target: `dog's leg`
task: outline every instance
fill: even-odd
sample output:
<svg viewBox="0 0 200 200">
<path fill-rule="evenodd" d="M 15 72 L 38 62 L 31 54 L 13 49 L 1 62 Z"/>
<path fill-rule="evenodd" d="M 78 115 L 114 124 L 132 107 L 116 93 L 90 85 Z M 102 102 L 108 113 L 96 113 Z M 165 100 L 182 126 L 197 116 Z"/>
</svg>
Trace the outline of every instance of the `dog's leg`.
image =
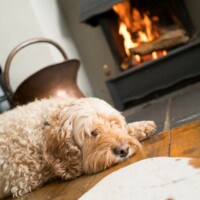
<svg viewBox="0 0 200 200">
<path fill-rule="evenodd" d="M 128 123 L 127 126 L 128 133 L 132 136 L 136 138 L 140 141 L 154 134 L 156 130 L 156 124 L 152 121 L 142 121 L 138 122 Z"/>
</svg>

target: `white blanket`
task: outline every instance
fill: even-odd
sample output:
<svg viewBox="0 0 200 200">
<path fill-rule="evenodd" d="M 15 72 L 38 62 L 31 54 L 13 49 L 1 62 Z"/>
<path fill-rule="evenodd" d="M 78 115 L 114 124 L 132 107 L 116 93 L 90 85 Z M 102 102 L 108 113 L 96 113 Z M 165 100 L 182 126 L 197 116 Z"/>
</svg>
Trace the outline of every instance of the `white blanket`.
<svg viewBox="0 0 200 200">
<path fill-rule="evenodd" d="M 117 171 L 109 175 L 103 179 L 89 191 L 82 196 L 79 200 L 170 200 L 200 200 L 200 169 L 194 167 L 189 163 L 191 159 L 187 158 L 177 158 L 160 157 L 156 158 L 152 158 L 143 160 L 128 166 Z"/>
</svg>

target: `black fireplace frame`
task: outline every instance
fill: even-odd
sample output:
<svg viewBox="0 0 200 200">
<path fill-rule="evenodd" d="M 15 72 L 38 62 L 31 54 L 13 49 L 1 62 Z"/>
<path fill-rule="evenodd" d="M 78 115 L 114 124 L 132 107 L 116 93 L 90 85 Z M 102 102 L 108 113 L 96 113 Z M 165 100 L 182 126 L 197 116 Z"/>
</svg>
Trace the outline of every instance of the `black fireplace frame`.
<svg viewBox="0 0 200 200">
<path fill-rule="evenodd" d="M 195 81 L 200 79 L 200 40 L 191 43 L 177 48 L 171 51 L 165 56 L 157 59 L 157 60 L 144 63 L 142 67 L 135 68 L 131 68 L 123 72 L 118 76 L 107 81 L 106 83 L 114 102 L 116 108 L 120 110 L 124 110 L 130 107 L 138 104 L 150 99 L 155 98 L 159 96 L 167 93 L 184 85 L 184 81 L 187 85 L 189 81 L 190 82 Z"/>
</svg>

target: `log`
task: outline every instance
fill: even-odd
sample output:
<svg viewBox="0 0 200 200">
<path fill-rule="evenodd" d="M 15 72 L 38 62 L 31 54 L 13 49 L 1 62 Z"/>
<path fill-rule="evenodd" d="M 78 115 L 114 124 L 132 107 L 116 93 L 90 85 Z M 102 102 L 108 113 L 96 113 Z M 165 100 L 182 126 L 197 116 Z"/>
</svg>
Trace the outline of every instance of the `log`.
<svg viewBox="0 0 200 200">
<path fill-rule="evenodd" d="M 168 50 L 174 47 L 188 42 L 189 40 L 189 36 L 186 35 L 186 31 L 182 29 L 178 29 L 176 30 L 172 30 L 162 35 L 158 38 L 150 42 L 141 44 L 137 47 L 133 48 L 130 49 L 130 53 L 133 54 L 138 54 L 142 56 L 143 55 L 149 54 L 153 52 L 154 51 L 164 50 Z"/>
</svg>

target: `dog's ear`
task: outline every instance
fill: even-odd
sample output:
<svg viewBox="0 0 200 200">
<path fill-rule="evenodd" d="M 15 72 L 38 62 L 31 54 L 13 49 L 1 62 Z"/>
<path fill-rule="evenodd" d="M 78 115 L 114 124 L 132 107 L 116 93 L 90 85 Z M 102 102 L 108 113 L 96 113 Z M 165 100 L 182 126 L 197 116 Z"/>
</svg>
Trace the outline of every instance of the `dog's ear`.
<svg viewBox="0 0 200 200">
<path fill-rule="evenodd" d="M 81 158 L 82 158 L 80 149 L 79 148 L 75 143 L 72 134 L 72 124 L 68 121 L 63 122 L 59 120 L 54 118 L 51 122 L 48 122 L 44 129 L 45 129 L 45 134 L 44 153 L 44 157 L 47 163 L 50 165 L 54 172 L 56 176 L 58 176 L 65 180 L 66 180 L 74 178 L 78 176 L 82 173 L 82 169 Z"/>
</svg>

